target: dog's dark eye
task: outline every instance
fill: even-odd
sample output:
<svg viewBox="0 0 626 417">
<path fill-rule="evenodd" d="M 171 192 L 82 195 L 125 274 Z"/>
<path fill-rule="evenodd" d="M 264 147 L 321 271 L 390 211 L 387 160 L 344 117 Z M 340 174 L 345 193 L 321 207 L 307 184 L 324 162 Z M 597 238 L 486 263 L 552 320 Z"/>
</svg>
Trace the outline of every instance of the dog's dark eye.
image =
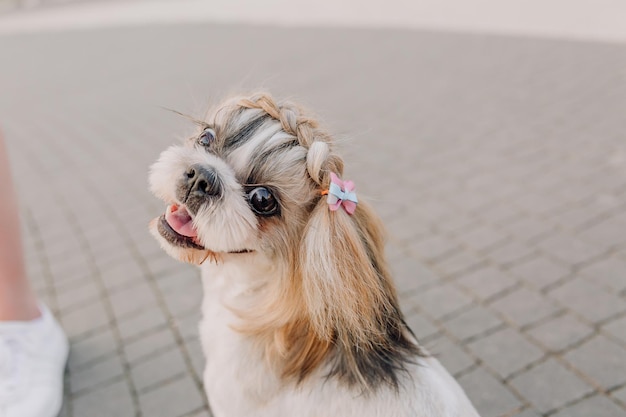
<svg viewBox="0 0 626 417">
<path fill-rule="evenodd" d="M 248 198 L 251 206 L 254 211 L 260 215 L 269 216 L 276 214 L 279 206 L 277 201 L 271 192 L 267 188 L 263 187 L 259 187 L 254 189 L 248 194 Z"/>
<path fill-rule="evenodd" d="M 215 138 L 215 132 L 213 129 L 209 128 L 205 128 L 198 138 L 197 143 L 205 147 L 209 146 L 214 142 Z"/>
</svg>

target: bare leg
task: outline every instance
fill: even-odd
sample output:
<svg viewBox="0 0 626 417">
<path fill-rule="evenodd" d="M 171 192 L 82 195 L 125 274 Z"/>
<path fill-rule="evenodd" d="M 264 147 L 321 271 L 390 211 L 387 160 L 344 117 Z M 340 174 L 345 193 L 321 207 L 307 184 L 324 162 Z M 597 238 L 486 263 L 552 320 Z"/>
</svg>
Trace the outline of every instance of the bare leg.
<svg viewBox="0 0 626 417">
<path fill-rule="evenodd" d="M 0 133 L 0 391 L 0 414 L 5 417 L 56 417 L 62 407 L 64 370 L 69 350 L 68 340 L 55 318 L 44 304 L 39 304 L 26 276 L 21 243 L 17 199 L 11 181 L 7 152 L 3 139 Z"/>
<path fill-rule="evenodd" d="M 12 185 L 7 152 L 2 135 L 0 131 L 0 321 L 25 321 L 34 319 L 40 316 L 40 312 L 38 308 L 36 298 L 28 281 L 25 271 L 20 233 L 17 199 Z"/>
</svg>

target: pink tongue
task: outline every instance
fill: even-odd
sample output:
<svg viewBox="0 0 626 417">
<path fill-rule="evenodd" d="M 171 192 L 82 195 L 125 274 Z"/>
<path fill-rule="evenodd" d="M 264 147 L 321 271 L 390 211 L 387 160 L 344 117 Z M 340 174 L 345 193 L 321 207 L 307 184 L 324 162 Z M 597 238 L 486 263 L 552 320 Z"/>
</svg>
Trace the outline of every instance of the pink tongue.
<svg viewBox="0 0 626 417">
<path fill-rule="evenodd" d="M 192 223 L 192 219 L 184 206 L 170 205 L 167 209 L 165 214 L 165 218 L 167 222 L 172 228 L 174 230 L 181 235 L 189 237 L 197 237 L 197 232 Z"/>
</svg>

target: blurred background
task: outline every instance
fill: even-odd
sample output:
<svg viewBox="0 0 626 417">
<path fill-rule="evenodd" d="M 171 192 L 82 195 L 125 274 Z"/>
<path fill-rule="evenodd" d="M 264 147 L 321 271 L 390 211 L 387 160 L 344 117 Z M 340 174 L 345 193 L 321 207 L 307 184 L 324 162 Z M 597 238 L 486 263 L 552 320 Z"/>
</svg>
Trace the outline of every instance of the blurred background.
<svg viewBox="0 0 626 417">
<path fill-rule="evenodd" d="M 314 110 L 341 142 L 348 175 L 373 204 L 389 228 L 388 252 L 409 324 L 423 342 L 457 378 L 483 416 L 626 417 L 626 3 L 618 1 L 548 0 L 443 0 L 336 1 L 236 0 L 0 0 L 0 125 L 5 134 L 21 205 L 22 226 L 29 274 L 39 294 L 59 318 L 72 342 L 62 417 L 139 416 L 210 417 L 201 381 L 203 359 L 197 336 L 201 292 L 197 269 L 170 260 L 147 233 L 147 222 L 165 209 L 147 190 L 147 169 L 165 147 L 192 131 L 194 127 L 164 107 L 201 117 L 209 106 L 226 95 L 266 88 L 276 96 L 293 98 Z"/>
</svg>

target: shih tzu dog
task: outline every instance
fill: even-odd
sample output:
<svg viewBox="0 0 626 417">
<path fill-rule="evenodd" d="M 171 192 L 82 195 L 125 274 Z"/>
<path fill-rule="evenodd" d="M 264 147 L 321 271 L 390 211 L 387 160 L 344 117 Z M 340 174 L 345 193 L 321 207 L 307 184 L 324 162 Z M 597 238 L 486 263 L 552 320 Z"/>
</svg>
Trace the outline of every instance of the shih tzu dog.
<svg viewBox="0 0 626 417">
<path fill-rule="evenodd" d="M 212 110 L 205 121 L 196 120 L 198 134 L 165 150 L 151 168 L 150 179 L 151 191 L 168 204 L 165 214 L 151 222 L 151 231 L 168 254 L 182 261 L 201 265 L 204 294 L 200 332 L 206 363 L 203 383 L 215 416 L 379 417 L 474 417 L 479 416 L 461 388 L 445 369 L 421 347 L 400 312 L 395 289 L 385 259 L 382 223 L 366 203 L 358 199 L 352 181 L 342 181 L 343 161 L 334 149 L 331 136 L 320 128 L 314 119 L 295 104 L 275 101 L 269 94 L 259 93 L 250 96 L 233 98 Z"/>
</svg>

